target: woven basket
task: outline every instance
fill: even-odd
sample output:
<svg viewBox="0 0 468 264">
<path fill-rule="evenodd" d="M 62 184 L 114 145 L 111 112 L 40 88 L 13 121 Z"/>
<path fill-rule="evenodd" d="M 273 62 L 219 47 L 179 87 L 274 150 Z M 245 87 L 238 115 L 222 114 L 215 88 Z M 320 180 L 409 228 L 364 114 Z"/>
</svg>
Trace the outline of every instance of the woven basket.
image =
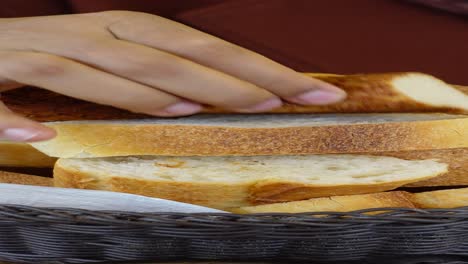
<svg viewBox="0 0 468 264">
<path fill-rule="evenodd" d="M 0 205 L 0 261 L 32 263 L 93 263 L 115 261 L 162 261 L 180 260 L 281 261 L 285 263 L 300 261 L 308 263 L 330 263 L 340 261 L 353 263 L 468 263 L 468 207 L 446 210 L 439 209 L 427 210 L 392 208 L 363 210 L 346 213 L 329 212 L 300 214 L 257 214 L 253 215 L 211 214 L 137 213 L 81 210 L 73 209 L 49 209 L 10 205 Z"/>
</svg>

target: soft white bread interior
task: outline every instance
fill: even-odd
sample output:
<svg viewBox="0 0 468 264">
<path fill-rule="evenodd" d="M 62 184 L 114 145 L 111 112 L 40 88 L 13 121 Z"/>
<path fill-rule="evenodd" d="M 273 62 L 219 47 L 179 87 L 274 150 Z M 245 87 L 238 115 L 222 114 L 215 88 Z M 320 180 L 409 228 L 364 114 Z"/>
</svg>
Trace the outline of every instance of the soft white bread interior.
<svg viewBox="0 0 468 264">
<path fill-rule="evenodd" d="M 416 193 L 411 196 L 411 200 L 417 207 L 429 209 L 434 208 L 451 208 L 464 207 L 468 206 L 468 188 L 462 188 L 458 189 L 453 189 L 433 191 L 428 192 Z"/>
<path fill-rule="evenodd" d="M 428 75 L 413 73 L 403 75 L 393 78 L 391 81 L 393 88 L 406 96 L 418 102 L 421 102 L 430 105 L 441 107 L 451 107 L 468 111 L 468 95 L 457 89 L 453 86 L 451 86 L 440 80 Z"/>
<path fill-rule="evenodd" d="M 278 155 L 301 154 L 358 153 L 460 148 L 468 148 L 468 116 L 441 114 L 308 114 L 274 114 L 272 115 L 203 115 L 171 119 L 126 120 L 104 121 L 76 121 L 47 123 L 47 125 L 56 129 L 59 135 L 52 140 L 31 144 L 36 148 L 47 155 L 55 157 L 74 158 L 117 156 L 155 155 L 176 156 Z"/>
<path fill-rule="evenodd" d="M 52 168 L 57 158 L 50 157 L 39 151 L 28 144 L 15 142 L 0 141 L 0 167 L 28 167 L 47 168 Z"/>
<path fill-rule="evenodd" d="M 432 159 L 449 165 L 448 172 L 437 177 L 405 185 L 405 187 L 427 187 L 450 186 L 468 186 L 468 148 L 462 148 L 458 149 L 451 149 L 429 150 L 417 151 L 395 152 L 376 153 L 376 155 L 389 156 L 409 160 L 417 160 Z"/>
<path fill-rule="evenodd" d="M 394 189 L 406 184 L 434 177 L 447 172 L 447 165 L 431 160 L 421 160 L 411 161 L 388 157 L 357 155 L 307 155 L 305 156 L 268 156 L 246 157 L 131 157 L 68 159 L 58 159 L 54 169 L 55 186 L 61 187 L 97 189 L 131 193 L 196 204 L 220 209 L 267 203 L 294 201 L 328 196 L 371 193 Z"/>
<path fill-rule="evenodd" d="M 416 208 L 411 201 L 410 193 L 398 191 L 389 192 L 355 195 L 337 196 L 309 199 L 309 200 L 269 204 L 228 209 L 230 212 L 243 214 L 266 213 L 294 213 L 317 212 L 346 212 L 364 209 L 379 208 Z"/>
</svg>

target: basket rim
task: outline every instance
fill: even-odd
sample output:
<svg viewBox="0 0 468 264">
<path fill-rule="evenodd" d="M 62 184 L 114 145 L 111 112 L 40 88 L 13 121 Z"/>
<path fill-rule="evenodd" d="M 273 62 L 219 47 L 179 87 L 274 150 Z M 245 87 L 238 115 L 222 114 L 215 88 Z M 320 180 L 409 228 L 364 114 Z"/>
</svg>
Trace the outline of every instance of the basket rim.
<svg viewBox="0 0 468 264">
<path fill-rule="evenodd" d="M 345 212 L 327 212 L 280 214 L 269 214 L 265 213 L 245 215 L 226 213 L 170 213 L 164 212 L 144 213 L 105 211 L 97 211 L 69 208 L 40 208 L 28 206 L 0 204 L 0 239 L 0 248 L 12 258 L 30 263 L 30 259 L 35 256 L 44 257 L 45 248 L 53 260 L 66 261 L 57 263 L 84 263 L 82 262 L 66 262 L 83 257 L 83 260 L 124 260 L 129 262 L 146 258 L 162 259 L 176 255 L 198 261 L 207 259 L 230 260 L 235 252 L 246 255 L 236 256 L 245 261 L 252 254 L 262 260 L 266 260 L 271 256 L 280 256 L 287 250 L 291 251 L 286 256 L 287 260 L 307 261 L 328 258 L 339 260 L 361 259 L 367 256 L 381 257 L 389 254 L 401 256 L 419 254 L 451 254 L 468 258 L 466 239 L 468 228 L 468 207 L 427 210 L 407 208 L 377 208 Z M 368 213 L 383 210 L 383 214 L 373 215 Z M 256 250 L 261 247 L 267 251 Z M 416 247 L 406 248 L 410 244 Z M 154 251 L 155 247 L 163 251 Z"/>
<path fill-rule="evenodd" d="M 326 227 L 332 224 L 342 225 L 346 223 L 351 225 L 364 223 L 383 224 L 395 223 L 408 224 L 442 225 L 460 221 L 468 221 L 468 207 L 463 207 L 448 209 L 424 209 L 389 207 L 364 209 L 347 212 L 334 212 L 330 211 L 303 213 L 262 213 L 248 214 L 220 213 L 189 213 L 155 212 L 142 213 L 106 210 L 93 210 L 70 208 L 60 208 L 38 207 L 10 204 L 0 204 L 0 222 L 32 223 L 41 224 L 45 223 L 68 224 L 101 224 L 145 226 L 149 225 L 162 224 L 166 222 L 196 225 L 200 227 L 206 226 L 213 227 L 214 224 L 225 225 L 235 222 L 237 226 L 243 226 L 276 227 L 288 225 L 316 226 L 323 222 Z M 378 212 L 380 214 L 371 214 Z"/>
</svg>

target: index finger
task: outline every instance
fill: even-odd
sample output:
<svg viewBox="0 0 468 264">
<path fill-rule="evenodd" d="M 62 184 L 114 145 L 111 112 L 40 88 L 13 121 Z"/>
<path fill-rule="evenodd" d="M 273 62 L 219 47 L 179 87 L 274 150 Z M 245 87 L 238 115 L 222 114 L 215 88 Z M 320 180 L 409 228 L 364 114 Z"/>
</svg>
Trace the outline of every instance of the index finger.
<svg viewBox="0 0 468 264">
<path fill-rule="evenodd" d="M 344 99 L 346 95 L 344 91 L 328 83 L 306 76 L 273 61 L 261 55 L 197 30 L 167 19 L 143 13 L 113 12 L 115 14 L 129 17 L 110 24 L 108 28 L 117 38 L 141 44 L 168 52 L 185 58 L 200 64 L 217 70 L 254 84 L 286 100 L 294 103 L 315 105 L 336 103 Z"/>
</svg>

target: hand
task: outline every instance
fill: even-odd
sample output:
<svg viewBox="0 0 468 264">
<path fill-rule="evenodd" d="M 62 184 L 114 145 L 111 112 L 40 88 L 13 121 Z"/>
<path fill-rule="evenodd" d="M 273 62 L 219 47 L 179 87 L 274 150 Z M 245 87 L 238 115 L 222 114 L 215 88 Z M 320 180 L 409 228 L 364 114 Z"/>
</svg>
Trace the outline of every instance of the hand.
<svg viewBox="0 0 468 264">
<path fill-rule="evenodd" d="M 283 100 L 299 104 L 330 104 L 344 99 L 345 94 L 342 90 L 321 81 L 305 76 L 255 53 L 178 23 L 157 16 L 141 13 L 122 11 L 111 11 L 98 13 L 42 17 L 0 19 L 0 92 L 28 84 L 80 99 L 156 116 L 173 116 L 188 115 L 200 112 L 202 103 L 240 112 L 262 112 L 281 106 Z M 0 110 L 0 138 L 18 141 L 36 141 L 48 139 L 54 136 L 54 131 L 40 124 L 15 115 L 2 104 Z"/>
</svg>

